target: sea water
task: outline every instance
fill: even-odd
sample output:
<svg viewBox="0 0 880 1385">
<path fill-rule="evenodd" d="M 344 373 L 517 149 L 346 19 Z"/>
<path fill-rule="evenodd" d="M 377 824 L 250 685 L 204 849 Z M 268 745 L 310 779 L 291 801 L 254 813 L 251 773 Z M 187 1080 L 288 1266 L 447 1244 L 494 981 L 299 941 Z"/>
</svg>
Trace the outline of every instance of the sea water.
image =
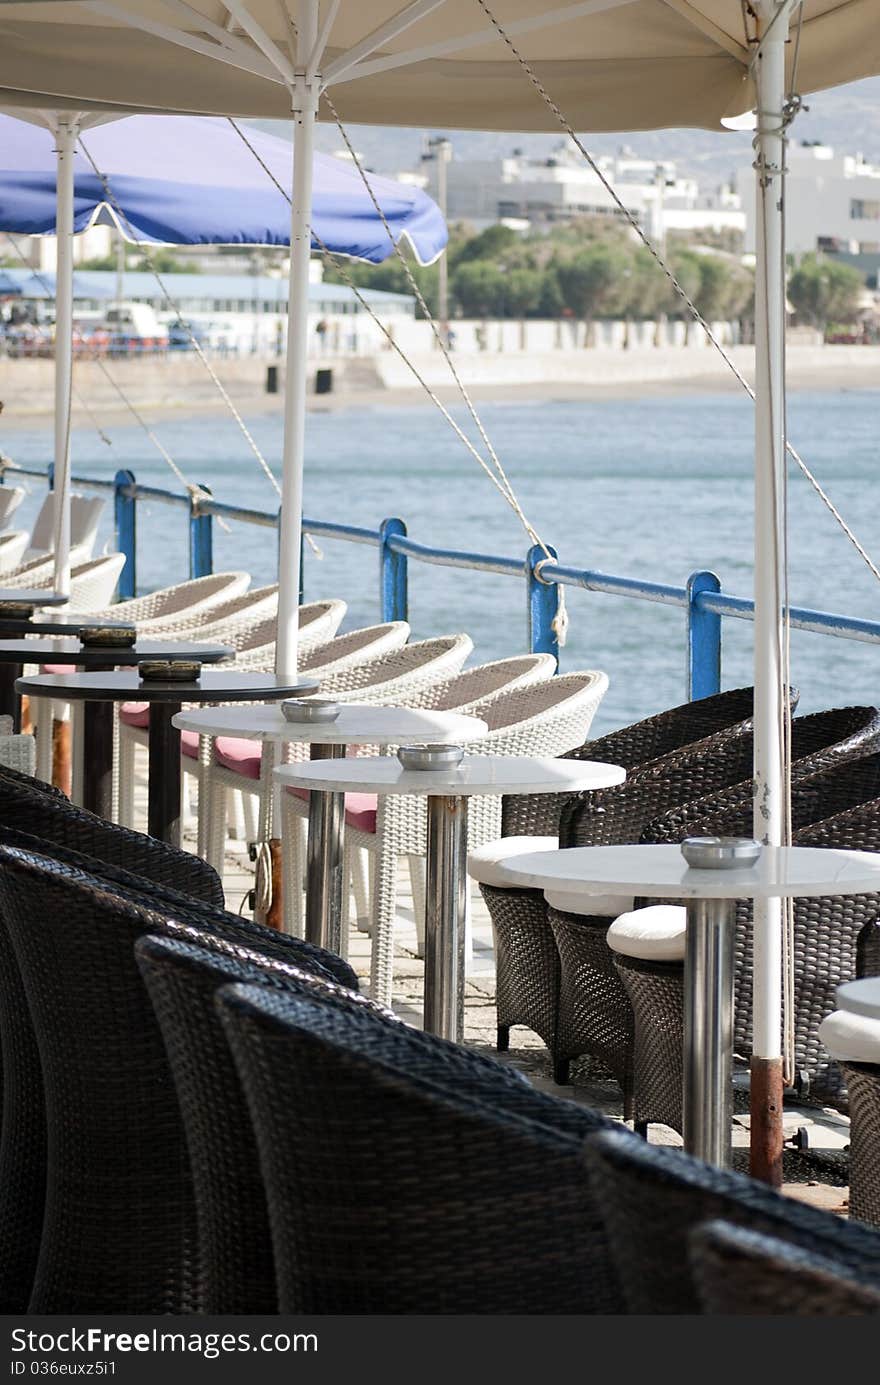
<svg viewBox="0 0 880 1385">
<path fill-rule="evenodd" d="M 711 568 L 733 595 L 752 596 L 753 411 L 745 397 L 703 394 L 622 400 L 485 404 L 479 413 L 528 519 L 567 565 L 682 585 L 693 570 Z M 350 406 L 308 414 L 305 507 L 309 517 L 374 527 L 386 516 L 401 516 L 414 540 L 438 546 L 521 557 L 529 546 L 519 519 L 433 406 Z M 561 669 L 602 668 L 612 680 L 594 729 L 609 729 L 683 700 L 685 693 L 685 613 L 644 601 L 567 588 L 569 628 Z M 827 393 L 793 392 L 789 400 L 789 435 L 873 557 L 880 560 L 880 390 Z M 413 637 L 467 630 L 479 661 L 520 652 L 527 647 L 525 581 L 409 561 L 409 606 Z M 880 586 L 797 468 L 790 467 L 790 595 L 791 603 L 880 621 Z M 168 415 L 153 428 L 189 479 L 209 485 L 218 500 L 272 511 L 278 500 L 233 419 Z M 803 709 L 880 700 L 880 646 L 794 631 L 791 662 Z M 349 602 L 345 628 L 379 621 L 377 552 L 372 547 L 320 539 L 320 556 L 306 547 L 305 599 L 337 596 Z M 118 467 L 129 467 L 142 483 L 180 489 L 145 433 L 135 426 L 109 426 L 110 447 L 90 428 L 75 429 L 72 442 L 75 472 L 109 479 Z M 185 513 L 144 500 L 138 506 L 138 587 L 145 590 L 187 577 L 188 541 Z M 240 523 L 214 524 L 215 569 L 246 569 L 257 583 L 275 580 L 275 532 Z M 735 618 L 723 621 L 723 687 L 751 682 L 752 624 Z M 45 465 L 50 431 L 45 427 L 2 431 L 0 446 L 23 465 Z M 248 426 L 277 476 L 280 470 L 281 419 L 274 414 L 249 417 Z M 13 522 L 25 527 L 45 491 L 33 480 L 32 493 Z M 481 446 L 464 410 L 454 417 Z M 110 504 L 99 546 L 113 536 Z"/>
</svg>

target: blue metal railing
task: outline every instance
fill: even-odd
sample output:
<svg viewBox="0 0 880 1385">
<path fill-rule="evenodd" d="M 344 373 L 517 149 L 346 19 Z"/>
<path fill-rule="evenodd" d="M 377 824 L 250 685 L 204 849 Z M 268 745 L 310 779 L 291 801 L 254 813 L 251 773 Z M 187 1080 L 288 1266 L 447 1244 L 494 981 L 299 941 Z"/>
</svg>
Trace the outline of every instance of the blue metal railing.
<svg viewBox="0 0 880 1385">
<path fill-rule="evenodd" d="M 720 690 L 723 618 L 754 619 L 753 601 L 723 592 L 719 578 L 711 571 L 694 571 L 682 587 L 559 564 L 555 551 L 533 546 L 523 558 L 438 548 L 411 539 L 402 518 L 386 518 L 376 529 L 304 518 L 303 532 L 315 537 L 369 545 L 379 550 L 379 603 L 382 621 L 408 619 L 408 565 L 410 560 L 461 569 L 518 577 L 526 582 L 530 649 L 559 655 L 560 587 L 570 587 L 677 607 L 686 613 L 687 697 L 700 698 Z M 188 514 L 189 576 L 205 576 L 213 570 L 213 521 L 215 517 L 277 529 L 279 514 L 226 504 L 215 500 L 206 486 L 197 497 L 139 484 L 130 470 L 119 470 L 112 482 L 74 475 L 75 485 L 113 492 L 116 545 L 127 556 L 119 584 L 120 599 L 137 594 L 137 508 L 140 498 L 185 508 Z M 792 628 L 880 645 L 880 622 L 793 606 L 790 612 Z M 52 466 L 47 471 L 16 467 L 0 477 L 20 475 L 52 479 Z"/>
</svg>

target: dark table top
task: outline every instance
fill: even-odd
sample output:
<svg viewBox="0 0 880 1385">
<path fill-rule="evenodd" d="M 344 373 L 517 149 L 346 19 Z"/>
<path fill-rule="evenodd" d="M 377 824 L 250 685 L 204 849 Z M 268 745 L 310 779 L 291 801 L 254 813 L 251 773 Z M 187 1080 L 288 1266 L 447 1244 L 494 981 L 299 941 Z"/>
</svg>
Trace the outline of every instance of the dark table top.
<svg viewBox="0 0 880 1385">
<path fill-rule="evenodd" d="M 98 625 L 104 628 L 131 628 L 132 622 L 107 620 L 85 612 L 68 612 L 42 613 L 27 617 L 17 618 L 13 616 L 0 615 L 0 634 L 4 638 L 17 638 L 29 634 L 75 634 L 81 629 Z"/>
<path fill-rule="evenodd" d="M 103 669 L 135 665 L 142 660 L 152 659 L 185 661 L 198 660 L 204 663 L 214 663 L 234 657 L 234 649 L 223 645 L 178 641 L 142 640 L 129 647 L 82 645 L 78 639 L 0 639 L 0 663 L 67 664 Z"/>
<path fill-rule="evenodd" d="M 55 593 L 49 589 L 7 588 L 0 586 L 0 605 L 13 603 L 23 606 L 34 608 L 67 604 L 69 597 Z"/>
<path fill-rule="evenodd" d="M 64 675 L 41 675 L 17 678 L 15 688 L 21 694 L 52 697 L 66 701 L 121 701 L 193 703 L 203 702 L 266 701 L 311 694 L 318 690 L 319 681 L 308 677 L 281 678 L 273 674 L 230 670 L 210 670 L 203 672 L 197 682 L 171 681 L 142 681 L 135 670 Z"/>
</svg>

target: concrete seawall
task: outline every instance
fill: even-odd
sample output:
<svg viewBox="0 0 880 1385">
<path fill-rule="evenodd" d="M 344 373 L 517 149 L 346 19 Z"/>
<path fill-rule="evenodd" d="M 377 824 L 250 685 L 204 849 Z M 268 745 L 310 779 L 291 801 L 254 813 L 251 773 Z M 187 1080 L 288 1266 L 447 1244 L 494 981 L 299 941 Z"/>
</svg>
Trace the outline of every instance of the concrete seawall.
<svg viewBox="0 0 880 1385">
<path fill-rule="evenodd" d="M 484 398 L 613 397 L 621 394 L 740 389 L 727 366 L 713 348 L 704 345 L 664 349 L 639 348 L 632 350 L 596 348 L 547 352 L 455 353 L 455 364 L 466 384 Z M 109 380 L 96 361 L 77 360 L 74 385 L 80 400 L 100 416 L 125 410 L 111 381 L 116 381 L 138 410 L 201 413 L 225 408 L 202 362 L 196 356 L 182 355 L 104 361 Z M 404 362 L 395 352 L 385 351 L 371 357 L 313 358 L 309 367 L 313 407 L 327 408 L 362 403 L 414 403 L 425 396 Z M 880 388 L 880 346 L 795 346 L 788 350 L 789 381 L 793 388 Z M 12 427 L 51 414 L 53 403 L 53 362 L 45 359 L 10 360 L 0 358 L 0 398 L 4 406 L 1 425 Z M 246 412 L 281 410 L 281 394 L 266 394 L 267 365 L 278 364 L 279 390 L 283 385 L 283 363 L 258 357 L 212 358 L 212 365 L 237 406 Z M 412 362 L 429 385 L 448 398 L 454 390 L 448 368 L 438 350 L 416 356 Z M 732 347 L 729 354 L 751 381 L 754 356 L 750 347 Z M 333 393 L 314 395 L 315 371 L 322 366 L 333 370 Z M 75 422 L 85 417 L 81 407 L 74 403 Z"/>
</svg>

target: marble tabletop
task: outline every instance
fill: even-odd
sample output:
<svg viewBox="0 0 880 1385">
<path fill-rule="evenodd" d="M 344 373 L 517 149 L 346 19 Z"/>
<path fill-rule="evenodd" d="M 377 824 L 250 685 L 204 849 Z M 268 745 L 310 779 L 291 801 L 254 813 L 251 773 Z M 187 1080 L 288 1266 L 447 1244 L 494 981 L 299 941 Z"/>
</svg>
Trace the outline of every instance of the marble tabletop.
<svg viewBox="0 0 880 1385">
<path fill-rule="evenodd" d="M 677 844 L 652 844 L 572 848 L 523 854 L 505 861 L 501 868 L 511 887 L 552 888 L 556 893 L 641 895 L 660 898 L 748 898 L 811 897 L 880 892 L 880 854 L 809 847 L 765 847 L 756 865 L 722 870 L 689 868 Z"/>
<path fill-rule="evenodd" d="M 871 976 L 847 982 L 836 988 L 836 1000 L 839 1008 L 880 1021 L 880 976 Z"/>
<path fill-rule="evenodd" d="M 390 794 L 457 796 L 534 793 L 573 792 L 617 785 L 625 780 L 625 769 L 615 765 L 584 760 L 490 755 L 466 755 L 459 765 L 450 769 L 422 771 L 404 769 L 395 756 L 349 758 L 317 761 L 281 767 L 274 772 L 282 785 L 338 793 L 345 791 Z"/>
<path fill-rule="evenodd" d="M 477 740 L 487 732 L 487 724 L 480 719 L 455 713 L 353 703 L 342 703 L 338 718 L 331 722 L 301 723 L 287 721 L 279 706 L 223 707 L 183 711 L 173 719 L 179 729 L 210 736 L 229 736 L 250 739 L 333 745 L 380 745 L 416 743 L 455 743 Z"/>
</svg>

